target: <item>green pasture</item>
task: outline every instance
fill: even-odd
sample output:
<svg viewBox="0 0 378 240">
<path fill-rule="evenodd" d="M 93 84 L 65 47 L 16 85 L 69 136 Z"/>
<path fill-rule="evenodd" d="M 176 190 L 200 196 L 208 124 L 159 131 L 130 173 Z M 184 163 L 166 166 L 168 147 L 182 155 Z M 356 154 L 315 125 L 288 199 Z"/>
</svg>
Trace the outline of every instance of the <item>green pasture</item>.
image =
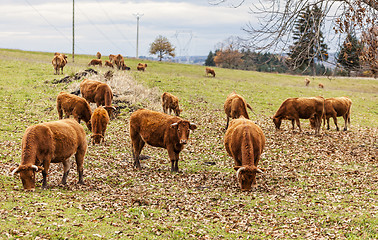
<svg viewBox="0 0 378 240">
<path fill-rule="evenodd" d="M 19 178 L 9 176 L 9 169 L 18 165 L 21 158 L 21 138 L 26 128 L 32 124 L 59 119 L 54 104 L 58 92 L 68 89 L 67 83 L 51 84 L 53 80 L 87 69 L 87 65 L 94 56 L 77 55 L 73 64 L 69 53 L 68 64 L 64 69 L 65 75 L 55 75 L 51 63 L 53 53 L 31 52 L 16 50 L 0 49 L 0 239 L 281 239 L 377 239 L 377 185 L 378 79 L 310 77 L 310 86 L 306 87 L 304 82 L 305 76 L 299 76 L 215 68 L 216 77 L 205 76 L 205 67 L 165 62 L 143 61 L 149 65 L 144 73 L 136 71 L 137 63 L 143 60 L 129 58 L 125 59 L 126 65 L 131 67 L 130 76 L 147 88 L 157 87 L 161 92 L 168 91 L 179 97 L 183 112 L 182 117 L 197 123 L 198 129 L 191 134 L 191 143 L 180 153 L 179 174 L 169 173 L 170 165 L 166 150 L 146 146 L 142 153 L 152 158 L 142 161 L 144 168 L 141 172 L 133 169 L 128 132 L 128 119 L 131 113 L 124 112 L 108 126 L 106 145 L 89 146 L 84 165 L 85 186 L 76 185 L 77 178 L 76 167 L 72 166 L 67 186 L 59 185 L 63 167 L 55 163 L 51 168 L 48 183 L 50 188 L 42 190 L 38 182 L 36 192 L 24 192 Z M 249 111 L 251 119 L 260 125 L 267 139 L 265 150 L 259 165 L 268 171 L 257 177 L 258 188 L 250 192 L 240 192 L 234 180 L 233 160 L 227 156 L 223 146 L 224 127 L 226 119 L 223 110 L 224 99 L 233 91 L 241 94 L 254 109 L 255 115 Z M 351 128 L 346 132 L 336 132 L 331 119 L 331 131 L 323 130 L 320 136 L 315 136 L 309 126 L 308 121 L 302 120 L 303 132 L 291 131 L 289 122 L 283 123 L 283 131 L 276 132 L 270 118 L 287 97 L 320 96 L 326 97 L 348 96 L 352 101 Z M 93 67 L 102 73 L 109 69 Z M 325 85 L 324 90 L 317 87 L 319 83 Z M 343 122 L 339 117 L 339 125 L 342 130 Z M 89 140 L 90 132 L 84 126 Z"/>
</svg>

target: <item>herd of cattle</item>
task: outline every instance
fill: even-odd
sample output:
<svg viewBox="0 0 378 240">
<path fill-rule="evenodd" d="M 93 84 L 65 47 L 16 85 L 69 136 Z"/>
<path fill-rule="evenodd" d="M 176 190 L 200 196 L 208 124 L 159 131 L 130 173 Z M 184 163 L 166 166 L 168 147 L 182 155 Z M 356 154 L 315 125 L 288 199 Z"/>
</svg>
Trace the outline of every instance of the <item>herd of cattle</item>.
<svg viewBox="0 0 378 240">
<path fill-rule="evenodd" d="M 42 172 L 43 178 L 42 187 L 47 187 L 47 177 L 50 163 L 62 163 L 64 172 L 61 183 L 65 185 L 70 168 L 69 158 L 75 155 L 79 180 L 78 184 L 84 184 L 83 177 L 83 167 L 84 157 L 87 150 L 86 132 L 80 123 L 82 119 L 86 124 L 88 130 L 92 132 L 91 139 L 92 144 L 103 143 L 108 123 L 112 119 L 115 108 L 112 104 L 113 95 L 112 90 L 107 84 L 96 80 L 84 79 L 80 84 L 80 92 L 82 97 L 72 94 L 61 92 L 56 99 L 57 109 L 60 120 L 33 125 L 27 128 L 22 139 L 22 147 L 21 162 L 19 166 L 12 170 L 12 176 L 18 172 L 25 190 L 35 190 L 35 176 L 36 172 Z M 179 107 L 178 97 L 166 92 L 161 95 L 163 113 L 146 109 L 139 109 L 130 115 L 129 126 L 134 165 L 137 169 L 141 169 L 140 161 L 140 153 L 146 143 L 152 146 L 166 149 L 171 163 L 171 172 L 178 172 L 178 162 L 180 153 L 188 142 L 190 131 L 198 128 L 195 124 L 178 116 L 183 111 Z M 227 98 L 224 104 L 224 110 L 227 117 L 226 130 L 224 138 L 224 145 L 228 155 L 233 158 L 237 181 L 242 191 L 256 186 L 256 173 L 262 173 L 265 169 L 257 167 L 265 145 L 265 137 L 261 128 L 249 119 L 247 108 L 253 111 L 251 107 L 241 95 L 232 92 Z M 329 130 L 329 118 L 333 118 L 338 131 L 337 117 L 343 116 L 345 122 L 343 130 L 347 130 L 347 125 L 350 121 L 351 100 L 347 97 L 331 98 L 325 99 L 319 96 L 306 98 L 288 98 L 281 105 L 272 118 L 275 128 L 279 130 L 283 120 L 291 120 L 293 129 L 295 121 L 301 132 L 300 119 L 309 119 L 311 127 L 315 129 L 315 133 L 319 134 L 322 120 L 326 121 Z M 65 56 L 57 53 L 54 57 L 53 63 L 67 61 Z M 116 56 L 113 61 L 125 66 L 123 61 Z M 96 103 L 97 107 L 92 113 L 89 103 Z M 172 110 L 176 116 L 170 116 Z M 74 119 L 68 119 L 72 115 Z"/>
</svg>

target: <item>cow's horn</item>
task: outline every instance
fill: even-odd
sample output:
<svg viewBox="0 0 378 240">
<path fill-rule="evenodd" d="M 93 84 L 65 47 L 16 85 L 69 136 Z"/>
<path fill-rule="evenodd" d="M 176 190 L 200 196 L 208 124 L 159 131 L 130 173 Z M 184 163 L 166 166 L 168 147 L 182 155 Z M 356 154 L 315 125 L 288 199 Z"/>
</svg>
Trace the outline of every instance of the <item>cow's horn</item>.
<svg viewBox="0 0 378 240">
<path fill-rule="evenodd" d="M 171 125 L 171 126 L 175 126 L 179 124 L 177 122 L 172 124 Z"/>
<path fill-rule="evenodd" d="M 245 169 L 245 167 L 241 167 L 237 170 L 236 175 L 237 179 L 239 179 L 240 172 Z"/>
<path fill-rule="evenodd" d="M 11 172 L 11 176 L 12 176 L 16 173 L 19 168 L 18 166 L 17 168 L 16 168 Z"/>
<path fill-rule="evenodd" d="M 35 165 L 30 166 L 36 171 L 38 171 L 40 169 Z"/>
<path fill-rule="evenodd" d="M 265 173 L 259 168 L 258 167 L 256 171 L 260 173 Z"/>
</svg>

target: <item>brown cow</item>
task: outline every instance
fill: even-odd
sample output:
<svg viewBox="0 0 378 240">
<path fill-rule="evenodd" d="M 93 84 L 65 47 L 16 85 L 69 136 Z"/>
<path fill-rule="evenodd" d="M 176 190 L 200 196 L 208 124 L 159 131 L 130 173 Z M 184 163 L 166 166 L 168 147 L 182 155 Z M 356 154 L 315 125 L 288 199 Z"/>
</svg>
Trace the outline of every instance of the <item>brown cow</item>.
<svg viewBox="0 0 378 240">
<path fill-rule="evenodd" d="M 114 68 L 114 67 L 111 61 L 107 60 L 105 60 L 105 64 L 104 65 L 108 67 Z"/>
<path fill-rule="evenodd" d="M 117 54 L 119 55 L 115 56 L 114 60 L 114 64 L 116 65 L 119 70 L 123 68 L 122 67 L 126 64 L 124 64 L 124 58 L 121 54 Z"/>
<path fill-rule="evenodd" d="M 11 172 L 12 174 L 19 173 L 24 189 L 34 191 L 35 189 L 35 173 L 42 171 L 43 178 L 42 187 L 47 188 L 47 177 L 50 165 L 50 163 L 63 163 L 63 170 L 64 172 L 61 183 L 65 185 L 70 168 L 70 157 L 75 154 L 78 176 L 79 179 L 78 184 L 84 184 L 83 177 L 83 168 L 84 158 L 87 148 L 86 136 L 83 127 L 73 119 L 66 119 L 57 121 L 41 123 L 27 128 L 22 139 L 22 145 L 21 162 L 19 166 Z"/>
<path fill-rule="evenodd" d="M 113 111 L 116 109 L 112 105 L 113 94 L 111 88 L 106 83 L 102 83 L 102 82 L 94 80 L 84 79 L 80 84 L 80 91 L 82 95 L 88 102 L 92 103 L 96 103 L 97 107 L 102 106 L 108 111 L 109 116 L 113 119 Z"/>
<path fill-rule="evenodd" d="M 179 116 L 182 111 L 183 110 L 179 108 L 179 101 L 177 97 L 167 92 L 164 92 L 161 97 L 162 101 L 162 106 L 164 113 L 168 114 L 168 110 L 170 115 L 171 114 L 171 110 L 175 112 L 176 116 Z"/>
<path fill-rule="evenodd" d="M 56 52 L 52 60 L 52 64 L 54 68 L 55 72 L 54 74 L 57 75 L 61 74 L 59 73 L 63 74 L 63 69 L 64 67 L 67 63 L 67 56 L 65 54 L 61 54 Z"/>
<path fill-rule="evenodd" d="M 90 65 L 95 66 L 97 65 L 102 66 L 102 60 L 100 59 L 93 59 L 93 61 L 92 59 L 88 65 L 88 66 L 92 66 Z"/>
<path fill-rule="evenodd" d="M 294 120 L 301 131 L 300 123 L 299 119 L 308 119 L 314 116 L 315 124 L 315 133 L 319 134 L 322 116 L 324 111 L 324 98 L 320 96 L 317 97 L 303 98 L 289 98 L 284 101 L 279 108 L 275 114 L 272 118 L 277 130 L 279 130 L 281 125 L 282 120 L 291 120 L 293 129 L 294 131 Z"/>
<path fill-rule="evenodd" d="M 138 63 L 137 68 L 138 71 L 145 71 L 146 67 L 147 69 L 147 64 L 145 63 Z"/>
<path fill-rule="evenodd" d="M 109 122 L 109 117 L 108 113 L 104 108 L 100 106 L 94 110 L 93 114 L 91 118 L 92 130 L 93 133 L 91 137 L 93 145 L 98 144 L 102 142 L 104 142 L 104 138 L 107 126 Z"/>
<path fill-rule="evenodd" d="M 57 103 L 57 110 L 59 115 L 59 119 L 63 119 L 63 113 L 65 113 L 65 118 L 69 118 L 70 115 L 73 115 L 74 118 L 79 124 L 81 120 L 85 121 L 88 130 L 92 131 L 91 122 L 91 118 L 92 112 L 90 107 L 88 103 L 84 98 L 71 94 L 65 92 L 61 92 L 57 97 L 56 101 Z"/>
<path fill-rule="evenodd" d="M 307 78 L 305 78 L 305 85 L 308 86 L 309 86 L 309 85 L 311 81 Z"/>
<path fill-rule="evenodd" d="M 101 59 L 101 53 L 99 52 L 98 51 L 96 55 L 97 59 Z"/>
<path fill-rule="evenodd" d="M 110 54 L 109 57 L 109 61 L 112 63 L 114 63 L 116 55 Z"/>
<path fill-rule="evenodd" d="M 243 97 L 239 95 L 234 92 L 232 92 L 227 98 L 224 104 L 224 110 L 226 114 L 227 118 L 227 121 L 225 129 L 229 128 L 228 127 L 230 117 L 231 119 L 235 119 L 241 117 L 239 116 L 243 116 L 247 119 L 250 119 L 247 111 L 247 107 L 252 111 L 253 111 L 251 106 L 247 103 Z"/>
<path fill-rule="evenodd" d="M 253 123 L 252 121 L 247 119 L 242 116 L 238 119 L 235 119 L 230 122 L 230 126 L 225 135 L 224 140 L 224 145 L 229 156 L 233 157 L 235 165 L 233 169 L 237 170 L 236 175 L 238 183 L 242 191 L 251 189 L 251 187 L 257 187 L 256 180 L 256 173 L 263 173 L 262 169 L 257 167 L 259 161 L 265 145 L 265 137 L 260 127 Z"/>
<path fill-rule="evenodd" d="M 214 69 L 207 67 L 206 66 L 205 72 L 206 70 L 206 76 L 208 76 L 208 74 L 211 74 L 214 78 L 216 74 L 215 73 Z"/>
<path fill-rule="evenodd" d="M 324 86 L 321 82 L 320 84 L 319 82 L 318 87 L 323 89 L 324 87 Z"/>
<path fill-rule="evenodd" d="M 329 124 L 329 120 L 332 116 L 337 131 L 339 131 L 339 128 L 337 124 L 337 117 L 343 116 L 344 120 L 344 131 L 347 131 L 347 126 L 348 122 L 350 125 L 350 110 L 352 103 L 352 101 L 347 97 L 339 97 L 337 98 L 329 98 L 325 99 L 324 105 L 325 107 L 325 111 L 323 115 L 323 125 L 325 125 L 325 121 L 327 120 L 327 130 L 331 129 L 330 128 Z M 315 126 L 315 120 L 314 118 L 310 118 L 311 127 L 314 128 Z"/>
<path fill-rule="evenodd" d="M 178 172 L 178 166 L 179 154 L 184 147 L 188 140 L 190 131 L 188 130 L 194 130 L 197 128 L 195 124 L 176 116 L 171 116 L 166 114 L 145 109 L 139 109 L 130 116 L 130 134 L 132 145 L 132 149 L 134 161 L 134 166 L 141 170 L 139 158 L 142 149 L 146 143 L 152 146 L 167 149 L 169 157 L 171 161 L 171 172 Z"/>
</svg>

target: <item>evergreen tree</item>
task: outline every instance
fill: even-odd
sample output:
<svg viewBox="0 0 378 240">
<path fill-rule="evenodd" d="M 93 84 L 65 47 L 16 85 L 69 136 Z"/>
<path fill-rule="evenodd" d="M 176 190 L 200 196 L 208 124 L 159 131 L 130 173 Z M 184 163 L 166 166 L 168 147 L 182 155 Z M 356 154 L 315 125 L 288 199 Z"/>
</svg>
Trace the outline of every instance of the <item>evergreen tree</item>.
<svg viewBox="0 0 378 240">
<path fill-rule="evenodd" d="M 351 33 L 348 33 L 341 47 L 340 51 L 337 55 L 337 62 L 341 64 L 348 73 L 348 76 L 350 76 L 350 72 L 354 70 L 356 70 L 360 68 L 360 60 L 359 58 L 361 53 L 362 47 L 360 43 L 358 41 L 355 35 Z"/>
<path fill-rule="evenodd" d="M 216 55 L 211 52 L 213 51 L 210 51 L 207 58 L 205 62 L 205 66 L 215 66 L 214 57 Z"/>
<path fill-rule="evenodd" d="M 324 42 L 323 34 L 321 30 L 322 24 L 322 10 L 315 4 L 311 9 L 309 5 L 301 14 L 299 18 L 297 19 L 294 27 L 293 38 L 294 41 L 293 46 L 290 47 L 289 57 L 287 62 L 291 68 L 296 69 L 304 70 L 311 66 L 313 74 L 314 76 L 316 73 L 316 68 L 315 59 L 320 61 L 324 61 L 328 59 L 327 46 Z"/>
</svg>

